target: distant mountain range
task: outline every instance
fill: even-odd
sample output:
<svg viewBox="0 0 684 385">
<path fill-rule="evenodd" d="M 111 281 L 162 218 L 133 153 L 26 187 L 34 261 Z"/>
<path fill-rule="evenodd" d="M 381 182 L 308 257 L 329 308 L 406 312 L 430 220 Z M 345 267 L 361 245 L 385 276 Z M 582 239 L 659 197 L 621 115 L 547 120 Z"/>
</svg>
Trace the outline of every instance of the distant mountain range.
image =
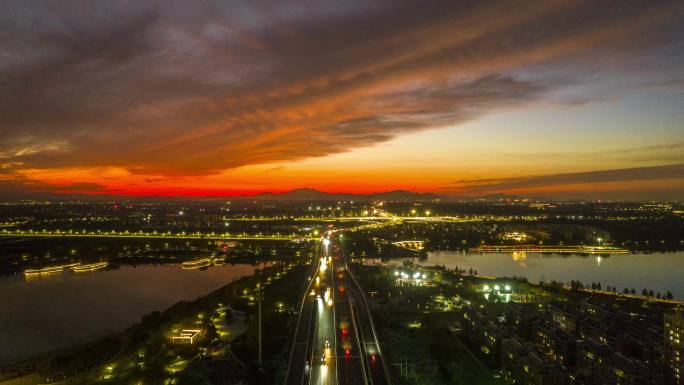
<svg viewBox="0 0 684 385">
<path fill-rule="evenodd" d="M 226 196 L 128 196 L 78 194 L 65 194 L 46 192 L 40 192 L 2 197 L 9 201 L 26 199 L 41 200 L 59 200 L 64 201 L 68 200 L 101 201 L 105 200 L 118 201 L 124 200 L 133 201 L 157 200 L 162 201 L 202 201 L 223 200 L 227 198 L 233 200 L 294 201 L 357 201 L 361 202 L 374 201 L 389 201 L 426 202 L 438 200 L 445 201 L 455 201 L 484 199 L 488 200 L 513 199 L 517 196 L 501 194 L 495 194 L 479 197 L 472 197 L 468 198 L 425 192 L 413 192 L 405 190 L 397 190 L 364 194 L 342 193 L 329 193 L 310 188 L 302 188 L 280 193 L 265 192 L 254 195 Z"/>
<path fill-rule="evenodd" d="M 264 193 L 249 197 L 250 199 L 265 200 L 298 201 L 373 201 L 377 200 L 394 201 L 426 201 L 452 199 L 449 197 L 431 193 L 419 193 L 402 190 L 365 194 L 335 193 L 330 193 L 308 188 L 302 188 L 283 193 Z"/>
</svg>

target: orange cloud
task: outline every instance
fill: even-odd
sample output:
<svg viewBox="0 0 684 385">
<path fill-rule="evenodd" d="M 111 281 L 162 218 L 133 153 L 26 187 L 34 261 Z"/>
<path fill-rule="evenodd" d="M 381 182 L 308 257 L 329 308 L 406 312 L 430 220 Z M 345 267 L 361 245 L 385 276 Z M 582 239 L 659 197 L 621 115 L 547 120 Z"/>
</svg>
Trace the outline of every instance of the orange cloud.
<svg viewBox="0 0 684 385">
<path fill-rule="evenodd" d="M 464 3 L 455 1 L 346 3 L 321 1 L 306 7 L 277 1 L 265 8 L 256 4 L 229 5 L 222 2 L 206 2 L 201 5 L 149 3 L 122 7 L 92 3 L 55 8 L 42 4 L 13 3 L 12 12 L 0 12 L 3 29 L 0 95 L 3 134 L 0 138 L 0 178 L 32 190 L 45 185 L 71 192 L 81 185 L 84 192 L 140 194 L 174 192 L 194 195 L 298 187 L 294 176 L 266 176 L 248 167 L 280 162 L 285 163 L 338 154 L 383 143 L 409 133 L 456 125 L 510 106 L 522 105 L 545 98 L 548 93 L 571 84 L 573 77 L 587 69 L 582 60 L 600 60 L 605 53 L 640 54 L 656 46 L 677 22 L 679 7 L 675 1 L 623 3 L 564 0 L 550 3 L 539 1 Z M 308 169 L 306 182 L 343 190 L 389 187 L 401 187 L 409 182 L 380 178 L 356 188 L 329 181 Z M 524 71 L 557 61 L 569 62 L 565 77 L 532 76 Z M 437 188 L 441 180 L 427 180 L 412 170 L 412 187 Z M 197 188 L 186 190 L 175 184 L 196 178 Z M 230 170 L 240 178 L 218 178 Z"/>
</svg>

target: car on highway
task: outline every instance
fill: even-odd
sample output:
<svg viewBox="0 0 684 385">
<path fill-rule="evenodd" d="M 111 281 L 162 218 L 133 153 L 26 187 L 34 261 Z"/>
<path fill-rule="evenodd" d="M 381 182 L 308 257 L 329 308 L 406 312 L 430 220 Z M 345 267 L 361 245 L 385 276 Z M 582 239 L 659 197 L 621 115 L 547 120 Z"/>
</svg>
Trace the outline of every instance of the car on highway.
<svg viewBox="0 0 684 385">
<path fill-rule="evenodd" d="M 348 336 L 344 336 L 342 340 L 342 348 L 344 351 L 346 357 L 349 357 L 351 352 L 352 346 L 350 339 Z"/>
<path fill-rule="evenodd" d="M 340 329 L 345 330 L 349 328 L 349 324 L 348 319 L 346 316 L 341 316 L 339 325 Z"/>
</svg>

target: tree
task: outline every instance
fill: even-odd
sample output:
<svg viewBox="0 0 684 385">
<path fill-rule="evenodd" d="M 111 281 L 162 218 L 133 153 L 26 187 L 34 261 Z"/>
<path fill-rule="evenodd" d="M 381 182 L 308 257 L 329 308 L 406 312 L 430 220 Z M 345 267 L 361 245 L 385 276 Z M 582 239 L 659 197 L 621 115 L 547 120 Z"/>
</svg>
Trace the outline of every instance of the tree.
<svg viewBox="0 0 684 385">
<path fill-rule="evenodd" d="M 648 293 L 647 289 L 644 288 L 642 291 L 642 296 L 646 297 L 647 295 L 648 297 Z"/>
<path fill-rule="evenodd" d="M 673 300 L 674 298 L 672 293 L 668 290 L 666 294 L 666 298 L 669 300 Z"/>
<path fill-rule="evenodd" d="M 630 292 L 631 292 L 632 295 L 636 295 L 636 291 L 635 288 L 632 288 Z"/>
<path fill-rule="evenodd" d="M 598 282 L 597 283 L 597 290 L 600 290 L 598 291 L 602 290 L 600 281 Z"/>
<path fill-rule="evenodd" d="M 657 299 L 661 299 L 661 294 L 659 291 L 656 296 Z"/>
<path fill-rule="evenodd" d="M 630 292 L 628 288 L 624 288 L 623 293 L 624 294 L 629 294 Z"/>
<path fill-rule="evenodd" d="M 650 297 L 654 297 L 654 293 L 655 294 L 653 290 L 649 290 L 648 292 L 648 296 Z"/>
</svg>

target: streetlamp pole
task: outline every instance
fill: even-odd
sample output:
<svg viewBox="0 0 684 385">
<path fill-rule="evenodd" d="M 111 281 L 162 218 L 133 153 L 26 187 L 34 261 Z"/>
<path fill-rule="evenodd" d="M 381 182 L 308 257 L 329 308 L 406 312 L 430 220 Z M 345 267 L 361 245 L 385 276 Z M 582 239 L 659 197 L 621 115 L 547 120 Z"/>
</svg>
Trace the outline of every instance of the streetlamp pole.
<svg viewBox="0 0 684 385">
<path fill-rule="evenodd" d="M 260 283 L 258 283 L 257 288 L 258 312 L 258 361 L 259 369 L 263 368 L 262 367 L 262 309 L 263 291 Z"/>
</svg>

